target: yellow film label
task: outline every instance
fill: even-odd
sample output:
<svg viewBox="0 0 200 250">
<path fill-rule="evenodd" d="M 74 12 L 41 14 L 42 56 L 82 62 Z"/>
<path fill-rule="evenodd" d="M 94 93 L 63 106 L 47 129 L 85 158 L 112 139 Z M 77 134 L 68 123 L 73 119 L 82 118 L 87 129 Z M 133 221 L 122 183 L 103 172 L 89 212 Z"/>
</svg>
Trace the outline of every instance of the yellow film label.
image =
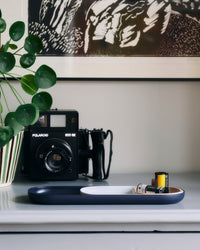
<svg viewBox="0 0 200 250">
<path fill-rule="evenodd" d="M 166 185 L 166 178 L 165 174 L 159 174 L 161 175 L 157 175 L 157 186 L 160 187 L 165 187 Z"/>
</svg>

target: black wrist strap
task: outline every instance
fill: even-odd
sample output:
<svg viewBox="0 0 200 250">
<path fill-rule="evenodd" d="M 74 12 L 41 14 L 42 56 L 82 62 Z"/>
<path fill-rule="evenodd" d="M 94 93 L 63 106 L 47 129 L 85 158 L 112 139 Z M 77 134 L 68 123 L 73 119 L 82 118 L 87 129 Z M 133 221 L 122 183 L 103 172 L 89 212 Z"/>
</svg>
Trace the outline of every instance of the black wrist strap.
<svg viewBox="0 0 200 250">
<path fill-rule="evenodd" d="M 112 158 L 113 151 L 112 147 L 113 141 L 113 134 L 111 130 L 107 130 L 106 134 L 105 135 L 105 140 L 110 133 L 110 145 L 109 160 L 107 170 L 105 173 L 105 165 L 103 171 L 104 175 L 104 179 L 107 179 L 109 176 L 110 169 Z"/>
</svg>

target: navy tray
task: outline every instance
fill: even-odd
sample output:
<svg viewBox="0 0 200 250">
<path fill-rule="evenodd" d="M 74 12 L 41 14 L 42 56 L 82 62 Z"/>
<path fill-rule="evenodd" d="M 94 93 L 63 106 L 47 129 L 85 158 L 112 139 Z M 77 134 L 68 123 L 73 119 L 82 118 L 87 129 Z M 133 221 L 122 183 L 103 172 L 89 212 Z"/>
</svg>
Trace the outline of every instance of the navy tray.
<svg viewBox="0 0 200 250">
<path fill-rule="evenodd" d="M 33 187 L 28 190 L 28 195 L 31 202 L 39 204 L 58 205 L 77 205 L 100 204 L 172 204 L 180 202 L 184 197 L 185 192 L 183 190 L 176 188 L 169 188 L 174 191 L 168 193 L 162 194 L 105 194 L 107 195 L 101 194 L 82 194 L 80 190 L 86 186 L 44 186 L 42 187 Z"/>
</svg>

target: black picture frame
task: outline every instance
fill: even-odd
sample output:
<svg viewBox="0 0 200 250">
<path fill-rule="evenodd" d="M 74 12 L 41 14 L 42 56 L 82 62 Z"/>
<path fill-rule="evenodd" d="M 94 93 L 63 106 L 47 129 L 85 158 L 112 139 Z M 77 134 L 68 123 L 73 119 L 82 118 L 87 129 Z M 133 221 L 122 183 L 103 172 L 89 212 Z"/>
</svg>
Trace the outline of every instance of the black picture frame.
<svg viewBox="0 0 200 250">
<path fill-rule="evenodd" d="M 39 55 L 33 69 L 38 67 L 42 64 L 46 64 L 52 67 L 57 72 L 58 80 L 83 80 L 88 81 L 92 80 L 123 81 L 127 80 L 131 81 L 134 80 L 141 81 L 145 80 L 158 81 L 162 80 L 166 81 L 170 80 L 171 81 L 183 80 L 198 81 L 200 78 L 200 58 L 198 55 L 192 56 L 147 56 L 143 55 L 135 56 L 110 56 L 106 55 L 94 56 L 73 56 Z M 28 34 L 28 24 L 30 23 L 29 16 L 29 1 L 25 0 L 11 1 L 13 0 L 5 0 L 1 5 L 1 9 L 4 17 L 9 25 L 18 20 L 24 21 L 26 25 L 26 34 Z M 12 5 L 12 9 L 8 7 Z M 4 37 L 4 38 L 6 42 L 6 37 Z"/>
</svg>

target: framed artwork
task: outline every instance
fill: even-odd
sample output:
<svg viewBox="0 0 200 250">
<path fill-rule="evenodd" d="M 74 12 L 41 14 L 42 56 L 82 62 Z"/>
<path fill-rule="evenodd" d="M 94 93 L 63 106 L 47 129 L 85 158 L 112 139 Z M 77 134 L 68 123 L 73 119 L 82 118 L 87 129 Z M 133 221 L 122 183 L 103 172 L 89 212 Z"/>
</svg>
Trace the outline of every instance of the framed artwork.
<svg viewBox="0 0 200 250">
<path fill-rule="evenodd" d="M 200 79 L 200 2 L 193 0 L 145 0 L 28 0 L 2 0 L 1 6 L 3 17 L 11 23 L 18 20 L 22 20 L 26 23 L 27 33 L 39 36 L 43 40 L 44 47 L 37 60 L 36 65 L 47 64 L 56 70 L 59 79 L 178 79 Z M 12 5 L 12 9 L 8 7 Z"/>
</svg>

